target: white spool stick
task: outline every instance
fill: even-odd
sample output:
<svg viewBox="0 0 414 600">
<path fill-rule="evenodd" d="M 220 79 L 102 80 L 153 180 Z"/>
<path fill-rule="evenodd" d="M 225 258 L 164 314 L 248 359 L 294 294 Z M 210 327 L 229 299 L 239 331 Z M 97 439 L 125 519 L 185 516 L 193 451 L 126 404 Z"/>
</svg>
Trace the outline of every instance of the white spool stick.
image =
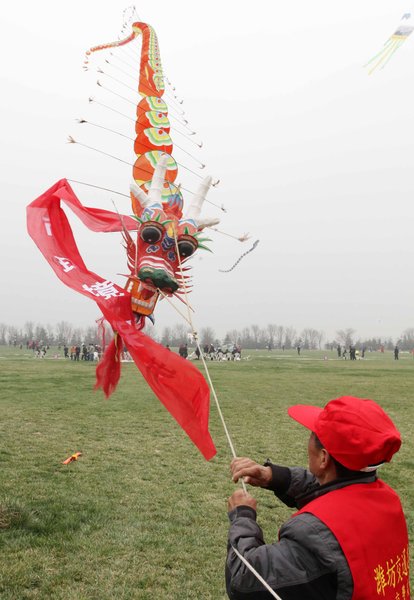
<svg viewBox="0 0 414 600">
<path fill-rule="evenodd" d="M 262 577 L 254 568 L 238 551 L 234 546 L 231 546 L 233 550 L 238 557 L 245 565 L 255 576 L 263 585 L 266 589 L 272 596 L 278 600 L 282 600 L 282 599 L 268 584 Z"/>
</svg>

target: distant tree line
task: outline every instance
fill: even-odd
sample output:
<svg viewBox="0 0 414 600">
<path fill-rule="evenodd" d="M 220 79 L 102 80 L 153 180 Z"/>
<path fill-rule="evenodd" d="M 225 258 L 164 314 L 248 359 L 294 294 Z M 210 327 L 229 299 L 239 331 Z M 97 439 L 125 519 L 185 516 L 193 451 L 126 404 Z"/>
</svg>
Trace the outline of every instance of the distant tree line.
<svg viewBox="0 0 414 600">
<path fill-rule="evenodd" d="M 348 348 L 352 346 L 374 350 L 382 349 L 387 350 L 393 350 L 397 346 L 404 351 L 410 351 L 414 350 L 414 328 L 408 328 L 403 331 L 400 336 L 394 339 L 390 337 L 381 338 L 381 336 L 368 338 L 359 337 L 353 328 L 337 330 L 336 337 L 331 341 L 326 342 L 325 348 L 335 348 L 339 345 Z"/>
<path fill-rule="evenodd" d="M 31 321 L 27 321 L 23 327 L 19 327 L 0 323 L 0 344 L 26 344 L 27 342 L 36 341 L 43 345 L 47 345 L 51 346 L 68 344 L 69 345 L 82 343 L 102 345 L 102 336 L 103 330 L 96 325 L 87 327 L 77 327 L 65 321 L 62 321 L 53 326 L 49 324 L 36 324 Z M 105 336 L 108 342 L 112 337 L 112 331 L 109 326 L 105 326 Z"/>
<path fill-rule="evenodd" d="M 298 331 L 293 327 L 274 324 L 269 324 L 263 327 L 255 324 L 239 329 L 230 329 L 223 338 L 218 337 L 214 329 L 210 326 L 202 328 L 198 334 L 201 345 L 212 344 L 216 346 L 237 344 L 243 348 L 258 349 L 288 349 L 295 348 L 299 345 L 303 350 L 328 349 L 334 349 L 339 345 L 347 347 L 353 346 L 376 350 L 382 348 L 392 350 L 397 344 L 401 350 L 414 350 L 414 328 L 406 328 L 397 339 L 376 337 L 368 338 L 359 337 L 354 329 L 350 328 L 337 330 L 335 337 L 331 340 L 327 340 L 324 331 L 308 327 Z M 49 324 L 37 324 L 28 320 L 22 327 L 0 323 L 0 344 L 24 344 L 33 340 L 48 345 L 78 344 L 84 342 L 88 344 L 102 344 L 102 328 L 97 325 L 82 328 L 73 325 L 63 320 L 53 326 Z M 191 329 L 182 322 L 171 326 L 165 326 L 160 333 L 149 323 L 145 328 L 145 333 L 163 345 L 178 346 L 184 342 L 191 342 Z M 111 339 L 112 333 L 110 327 L 106 324 L 105 335 L 107 341 Z"/>
</svg>

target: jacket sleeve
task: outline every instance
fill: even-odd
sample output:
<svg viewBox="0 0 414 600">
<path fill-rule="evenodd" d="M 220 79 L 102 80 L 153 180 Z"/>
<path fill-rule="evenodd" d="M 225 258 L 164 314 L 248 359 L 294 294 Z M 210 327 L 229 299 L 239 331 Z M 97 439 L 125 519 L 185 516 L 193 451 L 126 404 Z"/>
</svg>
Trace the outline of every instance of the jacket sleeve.
<svg viewBox="0 0 414 600">
<path fill-rule="evenodd" d="M 271 467 L 272 471 L 272 480 L 267 489 L 271 490 L 283 503 L 290 507 L 298 507 L 297 498 L 302 495 L 310 492 L 319 486 L 317 480 L 308 470 L 298 467 L 286 467 L 274 464 L 267 460 L 265 465 Z"/>
<path fill-rule="evenodd" d="M 265 544 L 261 528 L 257 524 L 255 511 L 249 507 L 240 506 L 229 513 L 230 524 L 226 568 L 226 582 L 227 594 L 231 600 L 262 600 L 272 598 L 260 582 L 242 562 L 233 551 L 232 546 L 237 549 L 275 591 L 279 592 L 283 600 L 333 600 L 337 599 L 338 579 L 350 594 L 340 595 L 341 600 L 349 600 L 352 596 L 352 580 L 346 560 L 333 534 L 315 516 L 305 513 L 291 519 L 281 528 L 279 541 L 272 544 Z"/>
</svg>

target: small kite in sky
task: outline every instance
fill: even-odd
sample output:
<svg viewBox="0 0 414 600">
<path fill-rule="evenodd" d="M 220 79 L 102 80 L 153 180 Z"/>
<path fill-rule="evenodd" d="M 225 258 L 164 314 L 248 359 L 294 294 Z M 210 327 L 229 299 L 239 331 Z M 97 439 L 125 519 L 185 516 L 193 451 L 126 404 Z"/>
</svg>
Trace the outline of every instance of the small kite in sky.
<svg viewBox="0 0 414 600">
<path fill-rule="evenodd" d="M 403 14 L 401 20 L 393 34 L 388 38 L 380 52 L 379 52 L 364 66 L 369 67 L 369 75 L 378 68 L 383 69 L 395 53 L 410 35 L 414 29 L 414 19 L 412 13 L 407 12 Z"/>
</svg>

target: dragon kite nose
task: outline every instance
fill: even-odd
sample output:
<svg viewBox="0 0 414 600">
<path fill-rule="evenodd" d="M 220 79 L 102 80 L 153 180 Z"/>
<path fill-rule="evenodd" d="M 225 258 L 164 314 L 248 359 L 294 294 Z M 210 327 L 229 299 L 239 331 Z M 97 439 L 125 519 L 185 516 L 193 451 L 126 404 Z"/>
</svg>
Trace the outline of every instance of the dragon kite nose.
<svg viewBox="0 0 414 600">
<path fill-rule="evenodd" d="M 162 290 L 167 290 L 171 292 L 175 292 L 179 287 L 177 282 L 175 278 L 174 278 L 162 269 L 158 269 L 146 266 L 139 270 L 138 275 L 139 279 L 144 282 L 149 282 L 155 285 L 153 286 Z"/>
</svg>

